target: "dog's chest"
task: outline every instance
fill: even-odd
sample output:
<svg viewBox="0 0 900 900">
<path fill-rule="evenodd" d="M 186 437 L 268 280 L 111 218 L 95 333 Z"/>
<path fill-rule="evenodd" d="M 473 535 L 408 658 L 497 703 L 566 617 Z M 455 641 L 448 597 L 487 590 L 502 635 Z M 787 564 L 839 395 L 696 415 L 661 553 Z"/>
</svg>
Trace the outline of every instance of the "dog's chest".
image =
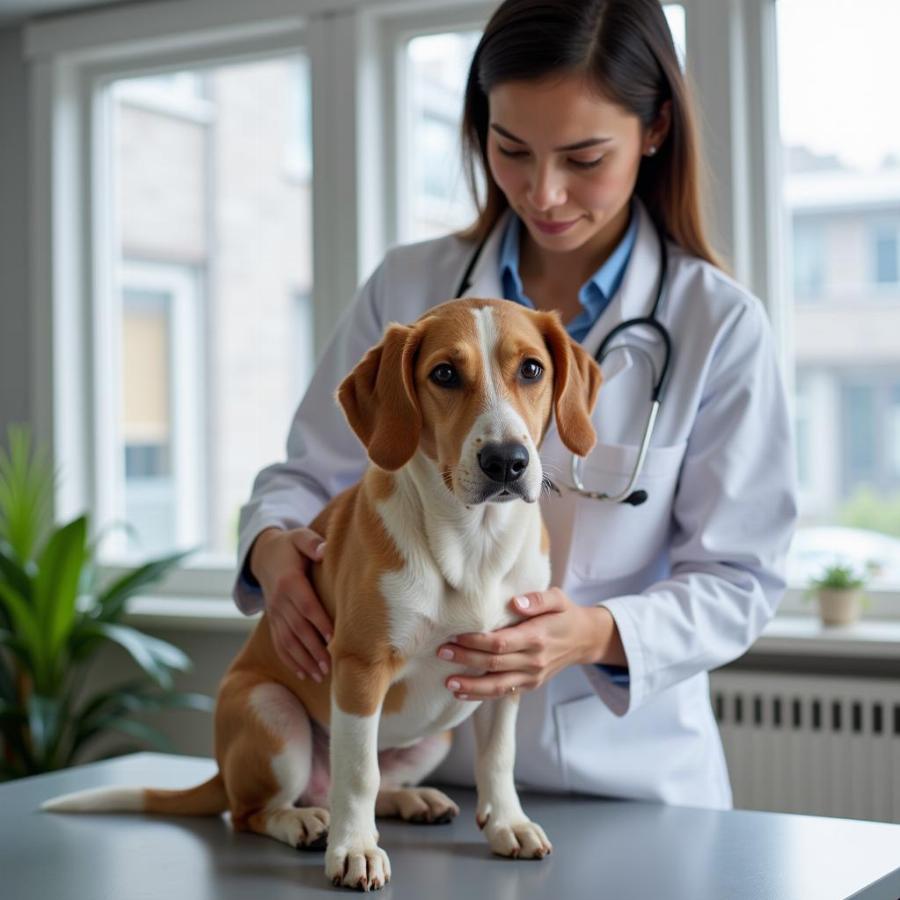
<svg viewBox="0 0 900 900">
<path fill-rule="evenodd" d="M 378 506 L 381 519 L 403 558 L 403 567 L 384 572 L 380 580 L 381 592 L 388 606 L 390 645 L 408 661 L 427 654 L 449 636 L 467 632 L 494 630 L 513 621 L 509 605 L 513 595 L 547 588 L 550 576 L 549 557 L 540 550 L 541 520 L 537 506 L 523 508 L 524 504 L 484 510 L 482 518 L 466 524 L 442 522 L 440 516 L 426 515 L 400 491 Z"/>
<path fill-rule="evenodd" d="M 406 662 L 394 677 L 405 687 L 402 709 L 382 718 L 379 733 L 379 748 L 403 746 L 457 725 L 474 712 L 477 704 L 456 699 L 446 685 L 447 678 L 456 673 L 480 674 L 480 670 L 468 669 L 457 662 L 445 661 L 437 656 L 438 649 L 452 637 L 465 633 L 488 632 L 513 624 L 521 619 L 511 609 L 511 599 L 520 593 L 545 589 L 550 582 L 549 560 L 535 548 L 535 552 L 522 554 L 512 568 L 503 575 L 487 576 L 473 564 L 458 587 L 451 586 L 439 570 L 410 554 L 404 569 L 382 575 L 382 591 L 388 601 L 391 645 Z"/>
<path fill-rule="evenodd" d="M 415 605 L 404 605 L 402 613 L 396 607 L 392 619 L 392 642 L 405 660 L 403 667 L 396 673 L 394 681 L 403 683 L 403 707 L 381 718 L 378 743 L 380 749 L 407 746 L 427 737 L 457 726 L 474 712 L 477 703 L 457 700 L 445 684 L 450 675 L 457 673 L 475 674 L 475 670 L 437 656 L 438 649 L 451 638 L 459 634 L 491 631 L 514 623 L 518 618 L 508 608 L 512 587 L 499 581 L 496 586 L 477 597 L 449 590 L 435 601 L 435 594 L 423 591 Z"/>
<path fill-rule="evenodd" d="M 541 521 L 539 508 L 518 503 L 482 510 L 480 517 L 465 521 L 439 515 L 432 504 L 426 516 L 409 491 L 400 490 L 379 505 L 378 511 L 403 560 L 403 567 L 381 573 L 380 588 L 387 605 L 389 643 L 404 663 L 393 681 L 402 683 L 402 704 L 382 716 L 379 731 L 379 748 L 407 746 L 425 737 L 453 727 L 473 713 L 477 703 L 457 700 L 445 684 L 451 675 L 462 672 L 477 674 L 458 663 L 437 658 L 438 648 L 452 637 L 465 633 L 490 632 L 518 621 L 510 605 L 514 595 L 547 589 L 550 578 L 549 557 L 541 549 Z"/>
<path fill-rule="evenodd" d="M 450 637 L 465 633 L 492 631 L 518 620 L 509 609 L 509 602 L 517 589 L 507 580 L 498 579 L 495 583 L 483 585 L 481 590 L 472 593 L 457 591 L 434 578 L 432 585 L 420 580 L 421 590 L 410 590 L 405 596 L 393 595 L 390 612 L 390 626 L 391 646 L 407 661 L 430 657 L 440 644 Z"/>
</svg>

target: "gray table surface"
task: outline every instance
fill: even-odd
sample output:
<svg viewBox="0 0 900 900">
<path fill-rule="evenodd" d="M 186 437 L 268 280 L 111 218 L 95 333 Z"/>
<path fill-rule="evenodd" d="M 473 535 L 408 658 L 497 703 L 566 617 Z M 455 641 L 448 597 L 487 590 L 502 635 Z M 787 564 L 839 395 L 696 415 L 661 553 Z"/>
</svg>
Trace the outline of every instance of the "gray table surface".
<svg viewBox="0 0 900 900">
<path fill-rule="evenodd" d="M 900 826 L 840 819 L 744 811 L 723 812 L 638 802 L 523 794 L 523 806 L 547 830 L 555 851 L 543 861 L 512 861 L 493 856 L 474 822 L 474 792 L 448 787 L 462 814 L 451 824 L 431 827 L 379 819 L 380 841 L 392 860 L 393 880 L 382 892 L 383 898 L 529 900 L 594 898 L 674 900 L 824 900 L 854 896 L 860 900 L 897 900 L 900 894 Z M 232 833 L 226 817 L 202 819 L 39 813 L 42 801 L 60 793 L 105 784 L 134 784 L 181 788 L 209 777 L 215 769 L 211 760 L 145 753 L 0 785 L 0 899 L 14 900 L 136 900 L 140 898 L 242 900 L 337 896 L 347 890 L 331 888 L 323 873 L 324 852 L 298 851 L 265 836 Z"/>
</svg>

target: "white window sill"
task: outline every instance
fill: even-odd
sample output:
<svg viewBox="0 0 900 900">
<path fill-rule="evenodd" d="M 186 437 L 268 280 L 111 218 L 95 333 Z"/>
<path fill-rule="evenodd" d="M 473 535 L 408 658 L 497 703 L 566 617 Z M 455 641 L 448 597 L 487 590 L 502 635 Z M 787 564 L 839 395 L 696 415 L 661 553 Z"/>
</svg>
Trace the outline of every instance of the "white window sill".
<svg viewBox="0 0 900 900">
<path fill-rule="evenodd" d="M 815 615 L 778 615 L 769 624 L 749 652 L 790 656 L 802 655 L 900 659 L 900 620 L 864 619 L 850 626 L 824 626 Z M 126 618 L 127 623 L 140 628 L 240 632 L 249 632 L 260 616 L 247 617 L 240 613 L 230 599 L 139 596 L 129 603 Z"/>
<path fill-rule="evenodd" d="M 245 616 L 235 606 L 231 599 L 164 596 L 136 596 L 128 602 L 125 618 L 127 624 L 143 629 L 174 629 L 192 631 L 207 631 L 250 632 L 261 615 Z"/>
<path fill-rule="evenodd" d="M 779 615 L 772 620 L 752 647 L 749 653 L 782 654 L 792 656 L 799 654 L 819 656 L 890 659 L 900 659 L 900 621 L 892 620 L 863 618 L 854 624 L 845 626 L 824 626 L 817 615 Z"/>
</svg>

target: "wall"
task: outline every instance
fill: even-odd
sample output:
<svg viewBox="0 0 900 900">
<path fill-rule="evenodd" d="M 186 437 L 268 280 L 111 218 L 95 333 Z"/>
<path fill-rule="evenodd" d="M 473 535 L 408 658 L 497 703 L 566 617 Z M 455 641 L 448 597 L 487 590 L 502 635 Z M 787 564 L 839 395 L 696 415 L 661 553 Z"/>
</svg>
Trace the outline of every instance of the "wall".
<svg viewBox="0 0 900 900">
<path fill-rule="evenodd" d="M 177 676 L 175 688 L 182 691 L 197 691 L 213 697 L 226 670 L 243 645 L 251 626 L 250 620 L 246 620 L 246 628 L 223 630 L 150 629 L 143 625 L 138 626 L 144 632 L 176 645 L 190 657 L 193 663 L 192 671 Z M 213 716 L 201 711 L 176 709 L 163 712 L 142 714 L 141 719 L 161 730 L 171 739 L 174 752 L 199 756 L 213 756 Z M 109 645 L 98 654 L 88 671 L 83 697 L 89 697 L 95 691 L 108 690 L 139 675 L 139 670 L 128 654 L 115 645 Z M 134 744 L 133 740 L 123 735 L 113 735 L 85 749 L 83 761 Z"/>
<path fill-rule="evenodd" d="M 15 28 L 0 29 L 0 441 L 4 438 L 8 422 L 28 420 L 31 408 L 29 367 L 31 336 L 28 295 L 28 256 L 29 240 L 28 188 L 29 182 L 28 149 L 29 130 L 27 73 L 22 57 L 20 30 Z"/>
</svg>

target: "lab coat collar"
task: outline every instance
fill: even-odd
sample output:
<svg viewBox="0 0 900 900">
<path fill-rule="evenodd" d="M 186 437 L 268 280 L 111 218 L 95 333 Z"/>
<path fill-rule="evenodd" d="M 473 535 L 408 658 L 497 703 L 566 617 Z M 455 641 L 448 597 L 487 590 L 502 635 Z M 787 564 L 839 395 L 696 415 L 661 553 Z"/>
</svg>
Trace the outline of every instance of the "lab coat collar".
<svg viewBox="0 0 900 900">
<path fill-rule="evenodd" d="M 656 294 L 661 262 L 661 256 L 657 231 L 650 215 L 639 198 L 635 197 L 635 214 L 639 216 L 637 239 L 620 286 L 607 308 L 598 318 L 582 342 L 584 349 L 594 355 L 605 337 L 617 324 L 628 319 L 648 316 L 652 309 Z M 661 339 L 653 328 L 637 326 L 628 329 L 628 340 L 636 339 L 656 344 Z"/>
<path fill-rule="evenodd" d="M 502 213 L 487 239 L 470 278 L 471 284 L 462 296 L 466 297 L 487 298 L 499 298 L 503 297 L 499 271 L 500 265 L 499 261 L 503 235 L 511 212 L 508 208 Z M 464 261 L 468 263 L 470 256 Z M 473 248 L 472 253 L 477 252 Z"/>
</svg>

